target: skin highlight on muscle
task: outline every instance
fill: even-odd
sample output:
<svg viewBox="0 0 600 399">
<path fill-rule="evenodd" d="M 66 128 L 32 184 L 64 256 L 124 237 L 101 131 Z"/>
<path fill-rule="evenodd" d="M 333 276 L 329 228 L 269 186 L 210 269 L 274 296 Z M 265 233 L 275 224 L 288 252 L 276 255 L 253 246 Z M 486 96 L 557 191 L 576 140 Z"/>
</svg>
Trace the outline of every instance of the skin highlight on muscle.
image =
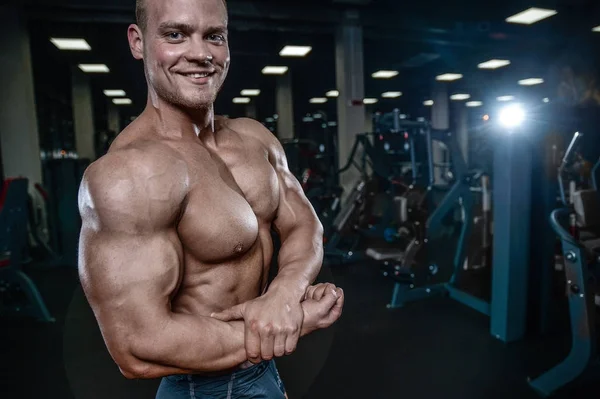
<svg viewBox="0 0 600 399">
<path fill-rule="evenodd" d="M 312 286 L 323 261 L 322 226 L 294 176 L 290 173 L 281 143 L 258 122 L 247 119 L 226 119 L 214 116 L 213 103 L 226 77 L 230 61 L 227 28 L 227 11 L 223 0 L 145 0 L 137 18 L 145 26 L 131 25 L 127 32 L 132 55 L 143 62 L 148 84 L 148 101 L 145 111 L 116 138 L 107 154 L 87 169 L 80 190 L 79 207 L 83 222 L 80 241 L 79 271 L 83 289 L 94 311 L 109 352 L 127 378 L 154 378 L 176 374 L 218 374 L 294 352 L 299 337 L 332 325 L 341 315 L 345 295 L 337 286 L 324 284 Z M 270 285 L 267 279 L 274 251 L 270 229 L 277 231 L 282 242 L 278 260 L 279 272 Z"/>
</svg>

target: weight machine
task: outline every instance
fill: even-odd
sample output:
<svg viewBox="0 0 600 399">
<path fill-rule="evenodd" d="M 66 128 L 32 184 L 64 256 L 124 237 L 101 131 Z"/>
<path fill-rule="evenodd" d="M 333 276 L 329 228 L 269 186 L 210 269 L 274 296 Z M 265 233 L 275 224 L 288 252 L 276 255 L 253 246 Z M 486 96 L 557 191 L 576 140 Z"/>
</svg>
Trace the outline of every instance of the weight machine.
<svg viewBox="0 0 600 399">
<path fill-rule="evenodd" d="M 408 212 L 411 207 L 415 209 L 422 205 L 423 194 L 419 191 L 417 183 L 420 178 L 416 152 L 417 142 L 420 136 L 426 136 L 429 143 L 429 127 L 424 123 L 407 121 L 399 122 L 399 118 L 395 118 L 396 122 L 394 128 L 387 129 L 377 122 L 376 132 L 357 135 L 347 163 L 337 173 L 342 174 L 354 166 L 361 174 L 361 178 L 349 195 L 339 213 L 327 231 L 326 238 L 325 254 L 328 259 L 344 263 L 365 259 L 364 251 L 358 251 L 358 245 L 362 238 L 392 242 L 403 238 L 397 231 L 402 231 L 410 236 L 413 232 L 399 228 L 409 217 Z M 375 207 L 381 214 L 373 215 Z M 430 181 L 434 176 L 430 171 Z M 406 175 L 410 169 L 410 176 Z"/>
<path fill-rule="evenodd" d="M 529 381 L 530 386 L 543 397 L 548 397 L 561 388 L 590 371 L 591 368 L 600 366 L 597 349 L 595 296 L 596 280 L 600 267 L 600 204 L 594 172 L 592 173 L 593 189 L 585 190 L 577 190 L 574 184 L 570 184 L 567 192 L 566 182 L 569 169 L 572 165 L 575 149 L 582 136 L 580 133 L 575 133 L 558 171 L 558 183 L 563 207 L 553 211 L 550 218 L 551 227 L 560 240 L 564 262 L 572 339 L 571 350 L 568 356 L 562 362 L 540 376 Z M 593 169 L 597 170 L 600 160 Z"/>
</svg>

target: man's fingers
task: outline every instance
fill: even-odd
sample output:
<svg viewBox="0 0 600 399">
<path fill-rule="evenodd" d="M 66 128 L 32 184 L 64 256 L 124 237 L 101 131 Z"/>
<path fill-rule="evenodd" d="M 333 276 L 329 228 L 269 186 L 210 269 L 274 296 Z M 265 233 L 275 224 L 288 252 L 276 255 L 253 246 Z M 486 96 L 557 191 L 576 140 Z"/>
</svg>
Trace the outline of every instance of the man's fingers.
<svg viewBox="0 0 600 399">
<path fill-rule="evenodd" d="M 237 320 L 244 320 L 243 311 L 243 303 L 232 307 L 221 312 L 211 314 L 211 317 L 221 321 L 227 322 Z"/>
<path fill-rule="evenodd" d="M 250 325 L 251 326 L 246 325 L 245 334 L 245 345 L 247 357 L 249 361 L 255 364 L 260 363 L 261 359 L 261 342 L 260 337 L 258 331 L 258 324 L 254 323 Z"/>
<path fill-rule="evenodd" d="M 292 354 L 296 349 L 298 340 L 299 338 L 300 331 L 299 331 L 295 334 L 290 334 L 285 337 L 285 354 L 288 355 Z"/>
<path fill-rule="evenodd" d="M 324 294 L 323 298 L 319 301 L 319 305 L 321 306 L 322 314 L 325 315 L 331 311 L 334 307 L 336 304 L 338 300 L 338 295 L 336 291 L 334 290 L 329 290 L 324 292 Z"/>
<path fill-rule="evenodd" d="M 321 300 L 326 291 L 328 291 L 336 287 L 331 284 L 320 284 L 316 289 L 314 295 L 313 294 L 313 299 L 317 300 Z"/>
<path fill-rule="evenodd" d="M 274 348 L 275 336 L 272 331 L 264 330 L 261 336 L 261 356 L 262 360 L 271 360 L 274 355 Z"/>
<path fill-rule="evenodd" d="M 274 344 L 274 352 L 273 352 L 275 357 L 280 357 L 284 356 L 286 348 L 285 349 L 286 341 L 286 336 L 281 334 L 275 337 Z"/>
</svg>

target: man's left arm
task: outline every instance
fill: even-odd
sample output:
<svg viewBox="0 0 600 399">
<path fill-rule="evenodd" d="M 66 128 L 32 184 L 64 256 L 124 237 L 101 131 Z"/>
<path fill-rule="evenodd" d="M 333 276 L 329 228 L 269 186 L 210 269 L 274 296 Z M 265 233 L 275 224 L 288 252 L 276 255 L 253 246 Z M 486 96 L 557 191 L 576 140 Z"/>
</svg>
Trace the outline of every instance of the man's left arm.
<svg viewBox="0 0 600 399">
<path fill-rule="evenodd" d="M 303 191 L 296 177 L 290 172 L 284 151 L 280 143 L 275 139 L 270 150 L 270 158 L 279 179 L 279 207 L 273 226 L 282 241 L 278 261 L 279 269 L 277 275 L 269 287 L 269 291 L 286 293 L 296 300 L 301 301 L 309 285 L 313 283 L 318 275 L 323 261 L 323 228 L 312 206 Z"/>
<path fill-rule="evenodd" d="M 267 292 L 257 299 L 242 304 L 213 316 L 226 321 L 242 317 L 246 324 L 246 347 L 248 359 L 257 362 L 292 353 L 296 348 L 303 321 L 303 315 L 301 304 L 307 289 L 315 280 L 320 271 L 323 259 L 323 228 L 312 206 L 306 197 L 297 179 L 289 170 L 284 150 L 280 143 L 270 132 L 257 122 L 245 120 L 244 128 L 248 129 L 249 124 L 252 129 L 251 134 L 263 141 L 269 152 L 269 160 L 276 172 L 279 183 L 279 204 L 273 227 L 280 237 L 281 243 L 278 260 L 279 270 L 277 275 L 270 285 Z"/>
</svg>

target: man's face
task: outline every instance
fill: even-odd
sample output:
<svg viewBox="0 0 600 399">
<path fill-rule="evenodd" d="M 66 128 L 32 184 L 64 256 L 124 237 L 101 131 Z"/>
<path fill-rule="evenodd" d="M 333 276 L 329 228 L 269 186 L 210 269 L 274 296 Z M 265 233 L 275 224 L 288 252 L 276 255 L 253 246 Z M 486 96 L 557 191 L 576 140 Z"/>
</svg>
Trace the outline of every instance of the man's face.
<svg viewBox="0 0 600 399">
<path fill-rule="evenodd" d="M 146 31 L 143 36 L 145 69 L 150 87 L 161 98 L 173 104 L 190 109 L 205 108 L 213 103 L 227 75 L 230 61 L 227 26 L 227 10 L 222 0 L 146 0 L 148 20 Z"/>
</svg>

